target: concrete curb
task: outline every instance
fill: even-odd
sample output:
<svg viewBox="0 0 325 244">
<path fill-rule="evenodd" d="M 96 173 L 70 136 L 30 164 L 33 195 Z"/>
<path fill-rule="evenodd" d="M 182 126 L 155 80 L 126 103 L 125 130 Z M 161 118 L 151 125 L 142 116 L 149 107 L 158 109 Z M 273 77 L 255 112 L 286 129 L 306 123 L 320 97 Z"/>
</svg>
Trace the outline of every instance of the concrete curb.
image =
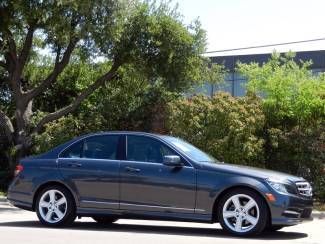
<svg viewBox="0 0 325 244">
<path fill-rule="evenodd" d="M 7 202 L 7 198 L 4 196 L 0 196 L 0 203 L 4 203 Z"/>
</svg>

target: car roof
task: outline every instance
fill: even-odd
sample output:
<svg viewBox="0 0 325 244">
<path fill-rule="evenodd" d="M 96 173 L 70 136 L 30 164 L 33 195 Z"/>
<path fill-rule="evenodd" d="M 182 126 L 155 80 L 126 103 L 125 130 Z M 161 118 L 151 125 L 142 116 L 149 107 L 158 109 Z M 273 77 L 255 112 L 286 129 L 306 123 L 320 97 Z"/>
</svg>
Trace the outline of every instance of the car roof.
<svg viewBox="0 0 325 244">
<path fill-rule="evenodd" d="M 162 138 L 166 135 L 164 135 L 156 133 L 143 132 L 139 131 L 98 131 L 100 132 L 96 132 L 85 134 L 81 136 L 75 138 L 73 139 L 78 139 L 85 138 L 90 136 L 101 135 L 109 135 L 113 134 L 124 135 L 144 135 L 157 137 Z"/>
</svg>

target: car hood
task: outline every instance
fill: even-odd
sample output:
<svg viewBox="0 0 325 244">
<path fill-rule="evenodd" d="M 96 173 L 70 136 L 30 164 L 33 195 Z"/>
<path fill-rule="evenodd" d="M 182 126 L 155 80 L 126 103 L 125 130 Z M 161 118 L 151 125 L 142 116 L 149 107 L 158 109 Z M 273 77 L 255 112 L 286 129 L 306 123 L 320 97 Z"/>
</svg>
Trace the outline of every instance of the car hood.
<svg viewBox="0 0 325 244">
<path fill-rule="evenodd" d="M 240 165 L 227 164 L 223 163 L 202 163 L 202 168 L 206 170 L 219 171 L 232 174 L 247 176 L 255 178 L 265 179 L 269 179 L 273 181 L 282 182 L 293 182 L 306 181 L 301 177 L 299 177 L 284 173 L 270 170 Z"/>
</svg>

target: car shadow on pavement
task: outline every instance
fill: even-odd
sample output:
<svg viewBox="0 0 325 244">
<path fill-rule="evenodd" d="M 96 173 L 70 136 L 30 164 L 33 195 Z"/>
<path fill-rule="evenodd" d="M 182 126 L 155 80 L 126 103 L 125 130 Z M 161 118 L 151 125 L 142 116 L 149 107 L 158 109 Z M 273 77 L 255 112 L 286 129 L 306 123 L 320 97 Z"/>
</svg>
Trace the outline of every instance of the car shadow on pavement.
<svg viewBox="0 0 325 244">
<path fill-rule="evenodd" d="M 149 234 L 163 234 L 172 235 L 191 236 L 214 237 L 220 237 L 239 238 L 230 235 L 221 229 L 205 228 L 197 227 L 199 228 L 191 227 L 169 226 L 153 226 L 141 224 L 122 224 L 116 223 L 105 226 L 99 225 L 94 222 L 80 222 L 76 221 L 72 226 L 61 229 L 70 230 L 95 231 L 104 231 L 136 233 Z M 260 235 L 251 237 L 249 238 L 260 240 L 290 240 L 304 238 L 308 236 L 306 233 L 295 232 L 281 231 L 275 232 L 265 232 Z M 20 221 L 16 222 L 4 222 L 0 223 L 0 227 L 11 227 L 34 228 L 41 228 L 52 229 L 42 225 L 37 221 Z"/>
</svg>

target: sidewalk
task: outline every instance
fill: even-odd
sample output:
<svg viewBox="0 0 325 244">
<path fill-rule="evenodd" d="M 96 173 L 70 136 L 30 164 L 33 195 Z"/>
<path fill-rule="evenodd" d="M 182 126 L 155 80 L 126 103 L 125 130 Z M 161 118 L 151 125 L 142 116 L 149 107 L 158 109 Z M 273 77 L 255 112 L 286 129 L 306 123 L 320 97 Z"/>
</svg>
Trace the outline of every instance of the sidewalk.
<svg viewBox="0 0 325 244">
<path fill-rule="evenodd" d="M 320 211 L 314 210 L 312 213 L 312 217 L 314 218 L 321 219 L 325 219 L 325 211 Z"/>
<path fill-rule="evenodd" d="M 19 211 L 19 209 L 14 207 L 9 204 L 6 198 L 7 197 L 1 196 L 0 197 L 0 213 L 4 211 Z"/>
</svg>

